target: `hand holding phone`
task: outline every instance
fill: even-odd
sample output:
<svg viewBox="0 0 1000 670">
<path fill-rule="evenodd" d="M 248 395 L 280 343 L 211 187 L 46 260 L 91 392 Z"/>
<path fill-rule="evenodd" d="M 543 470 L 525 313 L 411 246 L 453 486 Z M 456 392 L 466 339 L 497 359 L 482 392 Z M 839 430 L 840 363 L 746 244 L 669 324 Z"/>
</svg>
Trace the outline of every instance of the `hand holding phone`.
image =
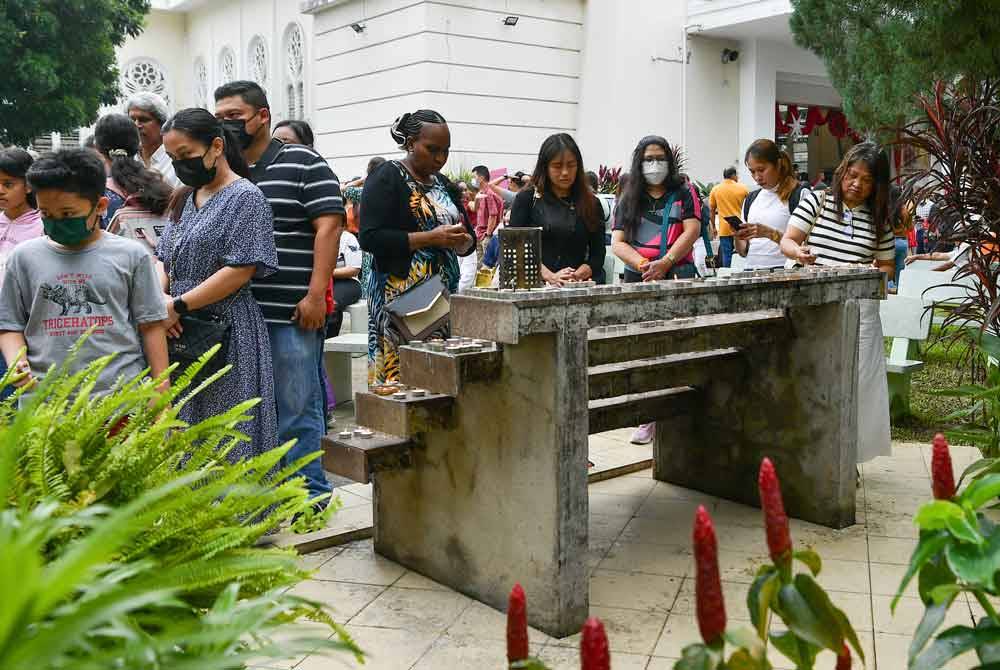
<svg viewBox="0 0 1000 670">
<path fill-rule="evenodd" d="M 730 226 L 734 232 L 739 230 L 744 224 L 740 217 L 736 216 L 727 216 L 723 218 Z"/>
</svg>

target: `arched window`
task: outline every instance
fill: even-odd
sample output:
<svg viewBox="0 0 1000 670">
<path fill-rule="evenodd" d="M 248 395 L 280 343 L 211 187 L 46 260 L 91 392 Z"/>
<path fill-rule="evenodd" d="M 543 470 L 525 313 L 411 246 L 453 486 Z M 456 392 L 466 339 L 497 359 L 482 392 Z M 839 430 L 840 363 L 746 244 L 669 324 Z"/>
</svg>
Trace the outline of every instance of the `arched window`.
<svg viewBox="0 0 1000 670">
<path fill-rule="evenodd" d="M 256 35 L 250 41 L 248 47 L 248 73 L 249 79 L 258 83 L 266 92 L 269 87 L 269 83 L 268 57 L 266 44 L 264 40 L 260 35 Z"/>
<path fill-rule="evenodd" d="M 296 23 L 290 23 L 285 31 L 284 42 L 284 51 L 285 61 L 283 71 L 289 118 L 303 119 L 305 115 L 304 61 L 305 57 L 304 37 L 301 27 Z"/>
<path fill-rule="evenodd" d="M 208 107 L 208 98 L 209 88 L 207 67 L 203 58 L 200 56 L 195 60 L 194 69 L 195 95 L 195 105 L 207 109 Z"/>
<path fill-rule="evenodd" d="M 169 104 L 170 98 L 168 91 L 168 83 L 164 68 L 155 60 L 148 58 L 137 58 L 127 63 L 122 73 L 121 87 L 125 98 L 137 92 L 152 92 L 158 94 Z"/>
<path fill-rule="evenodd" d="M 236 57 L 234 52 L 231 47 L 226 46 L 220 52 L 218 68 L 218 77 L 220 84 L 225 84 L 236 80 L 238 75 Z"/>
</svg>

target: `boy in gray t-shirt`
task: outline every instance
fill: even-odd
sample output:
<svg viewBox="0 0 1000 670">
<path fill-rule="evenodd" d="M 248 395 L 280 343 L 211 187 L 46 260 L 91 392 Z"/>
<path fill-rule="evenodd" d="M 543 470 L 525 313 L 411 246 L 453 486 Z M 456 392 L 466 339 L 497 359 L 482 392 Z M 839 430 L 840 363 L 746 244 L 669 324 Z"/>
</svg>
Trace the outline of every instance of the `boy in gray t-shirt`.
<svg viewBox="0 0 1000 670">
<path fill-rule="evenodd" d="M 161 286 L 150 255 L 139 243 L 103 232 L 100 227 L 101 215 L 107 207 L 104 166 L 94 153 L 87 150 L 65 150 L 35 162 L 26 177 L 36 196 L 47 236 L 18 245 L 8 259 L 0 296 L 0 348 L 9 366 L 13 364 L 21 348 L 27 346 L 27 359 L 16 360 L 18 370 L 29 374 L 17 386 L 33 383 L 34 377 L 63 362 L 73 344 L 91 327 L 95 328 L 76 358 L 72 369 L 77 370 L 110 353 L 118 354 L 100 377 L 95 392 L 108 392 L 118 381 L 128 381 L 139 375 L 148 365 L 153 378 L 167 369 L 168 361 L 164 321 L 167 313 Z"/>
</svg>

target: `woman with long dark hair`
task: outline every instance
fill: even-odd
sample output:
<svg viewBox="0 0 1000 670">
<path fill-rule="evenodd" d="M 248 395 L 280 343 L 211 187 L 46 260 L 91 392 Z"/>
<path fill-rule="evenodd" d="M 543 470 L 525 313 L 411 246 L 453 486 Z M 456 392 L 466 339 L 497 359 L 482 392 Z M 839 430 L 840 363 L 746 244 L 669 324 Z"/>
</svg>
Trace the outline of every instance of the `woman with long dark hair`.
<svg viewBox="0 0 1000 670">
<path fill-rule="evenodd" d="M 251 278 L 269 276 L 277 271 L 278 261 L 274 242 L 271 207 L 261 191 L 248 179 L 249 170 L 235 136 L 214 116 L 202 108 L 183 109 L 163 126 L 163 140 L 178 178 L 188 187 L 178 223 L 167 226 L 156 251 L 164 289 L 168 296 L 168 335 L 182 338 L 179 318 L 188 313 L 217 318 L 230 325 L 225 363 L 233 365 L 229 373 L 184 404 L 180 417 L 191 424 L 206 420 L 254 397 L 262 400 L 253 410 L 255 417 L 237 428 L 251 439 L 235 445 L 227 455 L 231 461 L 254 456 L 278 446 L 278 436 L 270 342 L 261 311 L 250 291 Z"/>
<path fill-rule="evenodd" d="M 786 260 L 779 245 L 788 225 L 789 218 L 799 201 L 804 188 L 795 175 L 791 158 L 770 139 L 759 139 L 751 144 L 745 155 L 745 165 L 760 188 L 748 194 L 743 205 L 744 224 L 734 234 L 734 246 L 738 254 L 746 258 L 746 269 L 753 270 L 783 267 Z"/>
<path fill-rule="evenodd" d="M 629 179 L 616 206 L 612 237 L 612 250 L 625 264 L 624 281 L 628 283 L 653 280 L 691 278 L 697 275 L 692 250 L 701 232 L 700 207 L 680 174 L 677 154 L 662 136 L 650 135 L 641 139 L 633 152 Z"/>
<path fill-rule="evenodd" d="M 153 253 L 160 235 L 167 225 L 165 215 L 173 190 L 164 180 L 161 174 L 145 167 L 136 157 L 139 144 L 139 134 L 132 120 L 121 114 L 109 114 L 100 119 L 95 128 L 95 145 L 109 167 L 109 186 L 115 193 L 123 196 L 124 200 L 106 222 L 108 232 L 130 238 L 140 242 Z"/>
<path fill-rule="evenodd" d="M 112 173 L 113 164 L 116 160 L 131 159 L 138 154 L 140 146 L 140 138 L 138 129 L 130 118 L 124 114 L 112 113 L 101 117 L 96 124 L 94 133 L 95 147 L 105 165 L 107 174 L 105 195 L 109 202 L 107 209 L 102 216 L 101 227 L 106 229 L 117 210 L 122 207 L 129 194 L 122 185 L 117 182 Z"/>
<path fill-rule="evenodd" d="M 580 149 L 570 135 L 561 133 L 548 137 L 541 146 L 532 179 L 532 186 L 517 193 L 511 210 L 510 227 L 542 227 L 542 277 L 548 284 L 557 285 L 593 279 L 604 282 L 603 267 L 606 251 L 601 216 L 601 205 L 589 185 Z"/>
<path fill-rule="evenodd" d="M 475 251 L 474 232 L 465 213 L 458 188 L 440 172 L 448 159 L 451 142 L 450 132 L 445 118 L 433 110 L 418 110 L 398 117 L 390 129 L 390 136 L 407 155 L 401 160 L 391 160 L 380 165 L 366 178 L 361 203 L 360 243 L 363 249 L 373 254 L 374 262 L 368 285 L 369 313 L 369 384 L 399 380 L 398 348 L 402 337 L 383 308 L 411 288 L 437 274 L 450 292 L 457 292 L 460 274 L 458 255 L 467 256 Z M 450 325 L 446 323 L 435 335 L 450 335 Z"/>
<path fill-rule="evenodd" d="M 850 265 L 871 266 L 874 262 L 881 271 L 891 277 L 894 271 L 894 237 L 890 217 L 890 168 L 886 153 L 874 143 L 860 143 L 849 149 L 836 171 L 831 188 L 821 194 L 805 191 L 780 244 L 784 255 L 799 264 L 827 266 Z M 858 407 L 858 462 L 865 462 L 878 456 L 891 454 L 888 393 L 883 340 L 878 301 L 862 300 L 860 304 Z"/>
</svg>

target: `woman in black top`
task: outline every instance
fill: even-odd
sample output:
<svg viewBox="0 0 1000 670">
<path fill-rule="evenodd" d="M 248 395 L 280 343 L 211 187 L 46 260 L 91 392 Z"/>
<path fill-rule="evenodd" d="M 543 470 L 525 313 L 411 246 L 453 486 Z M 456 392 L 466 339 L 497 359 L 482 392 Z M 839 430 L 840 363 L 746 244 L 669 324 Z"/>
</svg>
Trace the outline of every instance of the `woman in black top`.
<svg viewBox="0 0 1000 670">
<path fill-rule="evenodd" d="M 510 227 L 542 227 L 542 276 L 547 283 L 556 285 L 593 279 L 603 283 L 603 266 L 606 252 L 603 228 L 601 224 L 601 205 L 588 184 L 580 150 L 571 136 L 561 133 L 548 137 L 541 147 L 532 180 L 533 186 L 518 192 L 511 210 Z"/>
<path fill-rule="evenodd" d="M 680 174 L 675 153 L 663 137 L 651 135 L 642 138 L 633 153 L 629 182 L 624 188 L 616 208 L 612 236 L 612 250 L 626 265 L 624 277 L 625 282 L 650 281 L 664 279 L 692 278 L 696 275 L 692 252 L 693 247 L 700 235 L 700 207 Z"/>
<path fill-rule="evenodd" d="M 435 274 L 439 274 L 451 293 L 458 291 L 459 271 L 457 255 L 466 256 L 475 251 L 474 232 L 465 214 L 458 189 L 440 172 L 447 160 L 450 147 L 450 133 L 444 117 L 431 110 L 420 110 L 399 117 L 390 130 L 391 137 L 408 153 L 401 161 L 386 161 L 367 177 L 361 199 L 362 218 L 359 234 L 362 248 L 374 256 L 374 266 L 369 279 L 369 384 L 399 380 L 398 348 L 402 339 L 384 312 L 384 306 L 418 283 Z M 436 335 L 447 336 L 450 330 L 447 325 Z"/>
</svg>

